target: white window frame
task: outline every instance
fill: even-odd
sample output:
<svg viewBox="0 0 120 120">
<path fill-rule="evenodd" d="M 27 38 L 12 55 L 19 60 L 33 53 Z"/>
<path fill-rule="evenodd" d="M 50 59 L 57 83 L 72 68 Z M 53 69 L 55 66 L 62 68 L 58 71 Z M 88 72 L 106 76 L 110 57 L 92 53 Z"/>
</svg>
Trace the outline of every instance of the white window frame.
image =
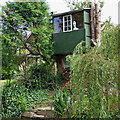
<svg viewBox="0 0 120 120">
<path fill-rule="evenodd" d="M 69 15 L 67 15 L 63 16 L 63 32 L 66 32 L 72 31 L 72 16 L 71 14 Z M 68 16 L 70 16 L 71 26 L 70 27 L 71 29 L 69 31 L 68 28 Z M 65 23 L 64 25 L 65 21 L 65 17 L 67 17 L 67 31 L 65 29 Z"/>
</svg>

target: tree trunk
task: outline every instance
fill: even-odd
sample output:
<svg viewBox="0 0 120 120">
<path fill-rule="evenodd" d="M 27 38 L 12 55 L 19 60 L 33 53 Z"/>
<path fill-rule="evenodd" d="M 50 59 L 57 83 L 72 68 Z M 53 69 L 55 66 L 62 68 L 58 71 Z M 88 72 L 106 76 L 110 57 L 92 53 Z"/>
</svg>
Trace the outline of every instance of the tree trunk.
<svg viewBox="0 0 120 120">
<path fill-rule="evenodd" d="M 98 4 L 95 4 L 95 16 L 96 22 L 95 20 L 96 30 L 95 29 L 96 33 L 95 36 L 96 34 L 95 38 L 98 44 L 99 47 L 101 43 L 100 41 L 101 39 L 101 30 L 100 19 L 101 11 L 100 13 L 100 8 Z"/>
<path fill-rule="evenodd" d="M 57 67 L 57 71 L 62 73 L 64 70 L 64 65 L 65 61 L 64 63 L 65 59 L 65 55 L 56 55 L 56 59 Z"/>
<path fill-rule="evenodd" d="M 90 11 L 91 16 L 90 14 L 91 18 L 91 30 L 92 40 L 96 42 L 95 39 L 95 27 L 94 22 L 95 24 L 94 19 L 94 7 L 92 3 L 90 7 L 91 7 L 91 13 Z"/>
<path fill-rule="evenodd" d="M 90 14 L 91 18 L 91 33 L 92 39 L 91 40 L 93 44 L 93 46 L 96 46 L 98 44 L 99 47 L 101 44 L 101 40 L 100 42 L 101 38 L 101 27 L 100 22 L 101 16 L 101 12 L 99 4 L 95 4 L 95 7 L 92 3 L 91 6 L 91 10 Z"/>
</svg>

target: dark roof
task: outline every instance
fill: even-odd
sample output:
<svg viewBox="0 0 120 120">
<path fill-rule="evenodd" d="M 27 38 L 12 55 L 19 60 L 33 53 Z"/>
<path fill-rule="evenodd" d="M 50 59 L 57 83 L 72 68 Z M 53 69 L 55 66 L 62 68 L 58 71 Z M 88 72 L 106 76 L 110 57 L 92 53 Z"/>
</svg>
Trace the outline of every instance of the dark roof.
<svg viewBox="0 0 120 120">
<path fill-rule="evenodd" d="M 69 14 L 70 14 L 82 11 L 86 10 L 90 10 L 90 8 L 84 8 L 86 9 L 77 10 L 65 12 L 64 13 L 54 14 L 52 15 L 53 17 L 62 16 Z"/>
</svg>

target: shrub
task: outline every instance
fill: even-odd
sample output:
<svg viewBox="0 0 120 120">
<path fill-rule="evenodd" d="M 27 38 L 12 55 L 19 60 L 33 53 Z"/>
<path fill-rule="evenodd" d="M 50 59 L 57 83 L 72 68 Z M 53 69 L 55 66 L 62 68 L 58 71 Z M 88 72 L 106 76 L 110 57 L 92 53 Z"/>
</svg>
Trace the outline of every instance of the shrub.
<svg viewBox="0 0 120 120">
<path fill-rule="evenodd" d="M 55 73 L 55 72 L 54 68 L 53 70 L 51 66 L 47 66 L 46 64 L 36 64 L 32 66 L 31 66 L 29 70 L 29 75 L 28 80 L 23 81 L 26 87 L 28 87 L 32 89 L 42 89 L 40 88 L 45 89 L 52 89 L 53 87 L 53 85 L 51 85 L 53 84 L 49 85 L 46 83 L 51 83 L 55 82 L 53 83 L 58 84 L 64 80 L 63 76 L 59 73 Z"/>
<path fill-rule="evenodd" d="M 72 109 L 71 109 L 73 104 L 74 104 L 75 101 L 72 96 L 71 93 L 70 89 L 64 88 L 64 90 L 58 89 L 54 95 L 53 98 L 52 106 L 53 105 L 55 109 L 56 117 L 57 117 L 60 118 L 58 117 L 70 118 L 70 117 L 72 113 Z"/>
<path fill-rule="evenodd" d="M 18 82 L 16 81 L 11 81 L 13 82 L 8 82 L 3 86 L 2 101 L 2 117 L 8 118 L 9 117 L 20 117 L 24 111 L 30 110 L 35 107 L 36 104 L 39 103 L 41 104 L 47 101 L 48 96 L 47 91 L 39 90 L 29 90 L 23 85 L 18 84 Z"/>
</svg>

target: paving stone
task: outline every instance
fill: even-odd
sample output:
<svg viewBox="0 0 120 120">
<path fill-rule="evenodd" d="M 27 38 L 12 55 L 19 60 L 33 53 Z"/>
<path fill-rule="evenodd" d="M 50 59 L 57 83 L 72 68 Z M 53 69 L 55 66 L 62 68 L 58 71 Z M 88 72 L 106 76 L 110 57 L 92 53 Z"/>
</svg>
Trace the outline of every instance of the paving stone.
<svg viewBox="0 0 120 120">
<path fill-rule="evenodd" d="M 33 112 L 24 112 L 22 115 L 22 117 L 29 118 L 44 118 L 46 116 L 42 115 L 38 115 Z"/>
<path fill-rule="evenodd" d="M 33 112 L 25 112 L 21 115 L 24 117 L 30 118 L 34 118 L 33 117 L 35 113 Z"/>
<path fill-rule="evenodd" d="M 47 107 L 41 107 L 36 109 L 40 111 L 41 110 L 54 110 L 54 107 L 49 106 Z"/>
<path fill-rule="evenodd" d="M 53 118 L 55 115 L 54 111 L 46 110 L 40 110 L 35 113 L 38 115 L 43 115 L 47 118 L 48 117 L 49 118 Z"/>
</svg>

